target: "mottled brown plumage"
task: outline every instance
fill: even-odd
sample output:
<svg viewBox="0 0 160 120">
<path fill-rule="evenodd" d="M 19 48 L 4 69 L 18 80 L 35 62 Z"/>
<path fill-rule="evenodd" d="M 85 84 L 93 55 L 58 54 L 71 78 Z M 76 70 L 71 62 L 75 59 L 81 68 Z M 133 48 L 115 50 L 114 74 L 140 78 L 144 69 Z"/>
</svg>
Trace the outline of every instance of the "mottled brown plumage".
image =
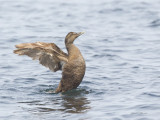
<svg viewBox="0 0 160 120">
<path fill-rule="evenodd" d="M 84 33 L 82 32 L 79 33 L 71 32 L 69 33 L 68 33 L 65 39 L 65 43 L 68 53 L 69 54 L 64 53 L 60 48 L 53 43 L 35 42 L 37 43 L 23 43 L 15 46 L 18 49 L 14 50 L 15 55 L 16 54 L 22 55 L 26 55 L 30 57 L 34 60 L 39 60 L 40 64 L 44 65 L 44 66 L 49 68 L 51 71 L 55 72 L 58 70 L 62 70 L 62 78 L 57 89 L 55 91 L 56 93 L 60 92 L 64 92 L 78 87 L 84 77 L 86 65 L 85 67 L 85 61 L 80 51 L 73 43 L 76 38 L 82 34 Z"/>
</svg>

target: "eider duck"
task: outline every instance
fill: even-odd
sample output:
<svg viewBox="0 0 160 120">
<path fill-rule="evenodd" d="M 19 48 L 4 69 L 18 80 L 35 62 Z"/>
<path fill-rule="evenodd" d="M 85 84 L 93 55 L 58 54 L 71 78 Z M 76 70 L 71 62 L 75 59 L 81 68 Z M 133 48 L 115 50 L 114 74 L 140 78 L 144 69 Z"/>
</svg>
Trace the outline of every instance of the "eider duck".
<svg viewBox="0 0 160 120">
<path fill-rule="evenodd" d="M 15 55 L 16 54 L 21 55 L 26 55 L 30 57 L 34 60 L 39 60 L 39 63 L 46 67 L 48 67 L 51 71 L 55 72 L 59 70 L 62 70 L 62 77 L 60 82 L 56 90 L 55 89 L 55 93 L 68 91 L 69 90 L 77 88 L 80 84 L 84 76 L 86 67 L 84 58 L 83 57 L 80 51 L 73 43 L 75 39 L 84 33 L 85 32 L 78 32 L 80 33 L 73 32 L 69 32 L 65 38 L 65 45 L 68 52 L 68 54 L 67 54 L 60 49 L 56 44 L 52 43 L 37 42 L 33 43 L 25 43 L 19 44 L 15 46 L 18 49 L 14 50 Z"/>
</svg>

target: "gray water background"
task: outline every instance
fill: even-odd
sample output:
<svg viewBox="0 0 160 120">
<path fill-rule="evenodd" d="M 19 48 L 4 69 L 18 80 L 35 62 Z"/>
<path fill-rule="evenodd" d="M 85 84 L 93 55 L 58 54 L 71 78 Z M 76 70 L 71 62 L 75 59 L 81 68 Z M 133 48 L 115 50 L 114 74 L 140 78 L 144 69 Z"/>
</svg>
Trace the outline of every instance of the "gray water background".
<svg viewBox="0 0 160 120">
<path fill-rule="evenodd" d="M 0 87 L 0 120 L 160 120 L 160 0 L 0 0 Z M 40 41 L 45 42 L 53 42 L 66 52 L 64 44 L 64 38 L 69 31 L 81 32 L 79 31 L 85 31 L 85 34 L 79 37 L 75 42 L 81 51 L 86 61 L 87 67 L 85 76 L 82 83 L 77 89 L 61 94 L 48 93 L 48 91 L 56 89 L 61 78 L 61 71 L 53 73 L 43 66 L 39 65 L 38 61 L 32 61 L 29 57 L 23 56 L 18 56 L 13 53 L 15 44 Z"/>
</svg>

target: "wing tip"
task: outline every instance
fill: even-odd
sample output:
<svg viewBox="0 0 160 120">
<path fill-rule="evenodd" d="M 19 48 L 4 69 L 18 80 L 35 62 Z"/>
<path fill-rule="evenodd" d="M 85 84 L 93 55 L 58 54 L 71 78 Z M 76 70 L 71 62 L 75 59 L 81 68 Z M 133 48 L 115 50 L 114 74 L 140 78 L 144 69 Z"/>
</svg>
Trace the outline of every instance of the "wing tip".
<svg viewBox="0 0 160 120">
<path fill-rule="evenodd" d="M 17 49 L 18 50 L 14 50 L 13 53 L 16 54 L 21 55 L 21 52 Z"/>
<path fill-rule="evenodd" d="M 21 48 L 25 46 L 22 44 L 18 44 L 14 46 L 17 48 Z"/>
<path fill-rule="evenodd" d="M 17 50 L 13 50 L 13 53 L 17 54 Z"/>
<path fill-rule="evenodd" d="M 18 48 L 18 45 L 15 45 L 16 48 Z"/>
</svg>

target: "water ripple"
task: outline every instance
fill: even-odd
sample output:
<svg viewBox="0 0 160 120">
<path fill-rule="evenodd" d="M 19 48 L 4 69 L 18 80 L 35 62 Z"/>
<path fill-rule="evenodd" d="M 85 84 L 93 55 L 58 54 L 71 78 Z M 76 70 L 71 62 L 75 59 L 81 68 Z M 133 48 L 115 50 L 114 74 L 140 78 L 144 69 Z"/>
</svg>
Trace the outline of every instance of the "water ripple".
<svg viewBox="0 0 160 120">
<path fill-rule="evenodd" d="M 160 84 L 159 80 L 160 76 L 160 56 L 160 33 L 159 29 L 160 23 L 159 14 L 160 2 L 157 0 L 109 0 L 81 0 L 77 1 L 73 0 L 66 1 L 62 0 L 49 0 L 45 1 L 39 0 L 34 1 L 30 0 L 25 1 L 21 0 L 12 1 L 2 0 L 0 10 L 1 35 L 0 46 L 0 119 L 7 120 L 46 120 L 95 120 L 99 119 L 106 120 L 159 120 L 160 116 L 160 91 L 159 93 Z M 70 31 L 85 31 L 84 35 L 75 40 L 75 43 L 81 51 L 86 61 L 86 73 L 82 82 L 78 88 L 64 93 L 55 94 L 54 92 L 58 85 L 61 79 L 61 72 L 53 73 L 46 68 L 39 65 L 38 61 L 33 61 L 29 58 L 25 56 L 18 56 L 13 53 L 15 44 L 40 41 L 47 42 L 53 42 L 66 52 L 64 44 L 64 36 Z"/>
</svg>

